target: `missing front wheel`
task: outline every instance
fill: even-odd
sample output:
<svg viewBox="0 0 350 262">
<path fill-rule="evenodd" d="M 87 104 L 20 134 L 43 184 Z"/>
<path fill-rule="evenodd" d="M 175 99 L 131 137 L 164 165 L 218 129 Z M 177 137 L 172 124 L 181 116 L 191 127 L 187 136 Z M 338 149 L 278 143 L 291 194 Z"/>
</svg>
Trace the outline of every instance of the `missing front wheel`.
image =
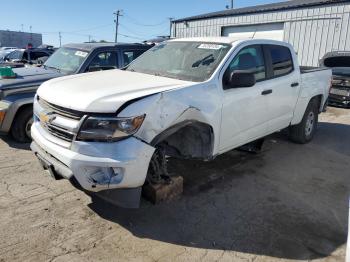
<svg viewBox="0 0 350 262">
<path fill-rule="evenodd" d="M 153 185 L 162 184 L 169 184 L 171 183 L 171 179 L 168 172 L 167 167 L 167 160 L 165 154 L 165 150 L 160 148 L 157 148 L 152 157 L 147 174 L 147 176 L 146 181 L 151 184 Z"/>
</svg>

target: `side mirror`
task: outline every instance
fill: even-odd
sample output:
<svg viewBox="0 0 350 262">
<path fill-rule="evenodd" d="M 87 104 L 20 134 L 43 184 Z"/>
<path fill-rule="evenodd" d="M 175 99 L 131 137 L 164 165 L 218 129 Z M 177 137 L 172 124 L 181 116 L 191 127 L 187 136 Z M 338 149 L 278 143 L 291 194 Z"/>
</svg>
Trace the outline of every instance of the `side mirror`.
<svg viewBox="0 0 350 262">
<path fill-rule="evenodd" d="M 243 70 L 237 70 L 235 71 L 234 71 L 230 74 L 228 82 L 228 87 L 231 88 L 240 88 L 251 87 L 255 85 L 256 83 L 255 75 L 252 72 Z"/>
</svg>

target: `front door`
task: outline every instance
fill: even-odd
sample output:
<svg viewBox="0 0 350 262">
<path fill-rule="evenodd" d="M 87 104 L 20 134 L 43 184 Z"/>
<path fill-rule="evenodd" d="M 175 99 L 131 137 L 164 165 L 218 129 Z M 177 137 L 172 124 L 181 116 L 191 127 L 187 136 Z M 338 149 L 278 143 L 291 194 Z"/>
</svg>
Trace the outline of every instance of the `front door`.
<svg viewBox="0 0 350 262">
<path fill-rule="evenodd" d="M 267 107 L 266 97 L 263 92 L 269 88 L 266 82 L 267 75 L 263 50 L 261 45 L 246 46 L 234 57 L 223 75 L 222 88 L 224 89 L 222 115 L 221 133 L 220 140 L 220 151 L 225 152 L 232 149 L 266 135 L 268 131 L 268 123 L 269 119 Z M 231 88 L 226 84 L 228 75 L 235 70 L 245 70 L 254 73 L 257 82 L 254 86 L 243 88 Z"/>
</svg>

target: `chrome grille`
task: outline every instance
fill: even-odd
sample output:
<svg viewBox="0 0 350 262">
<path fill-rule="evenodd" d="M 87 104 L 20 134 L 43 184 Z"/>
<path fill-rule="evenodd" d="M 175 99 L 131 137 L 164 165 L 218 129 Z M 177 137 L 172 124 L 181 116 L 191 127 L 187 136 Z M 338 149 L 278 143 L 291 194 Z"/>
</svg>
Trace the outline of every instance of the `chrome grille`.
<svg viewBox="0 0 350 262">
<path fill-rule="evenodd" d="M 38 116 L 37 115 L 38 120 L 43 129 L 53 136 L 60 139 L 71 143 L 74 139 L 77 131 L 76 131 L 81 119 L 83 118 L 84 114 L 83 112 L 73 110 L 58 106 L 48 102 L 38 97 L 37 100 L 40 106 L 42 111 L 37 112 Z"/>
<path fill-rule="evenodd" d="M 74 138 L 75 134 L 66 130 L 59 128 L 56 127 L 52 125 L 42 125 L 50 134 L 54 136 L 69 142 L 72 142 Z"/>
<path fill-rule="evenodd" d="M 38 96 L 37 98 L 38 102 L 43 109 L 48 110 L 59 115 L 74 119 L 79 120 L 80 120 L 84 113 L 79 111 L 74 110 L 65 108 L 60 106 L 55 105 L 46 101 L 42 99 Z"/>
</svg>

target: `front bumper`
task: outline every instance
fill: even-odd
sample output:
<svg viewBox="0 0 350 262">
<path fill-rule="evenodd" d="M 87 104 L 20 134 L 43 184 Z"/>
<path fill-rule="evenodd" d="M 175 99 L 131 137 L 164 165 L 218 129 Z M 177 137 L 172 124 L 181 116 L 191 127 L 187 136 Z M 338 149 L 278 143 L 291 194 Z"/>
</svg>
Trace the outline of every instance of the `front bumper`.
<svg viewBox="0 0 350 262">
<path fill-rule="evenodd" d="M 337 106 L 341 107 L 350 108 L 350 97 L 348 96 L 343 96 L 331 94 L 329 96 L 329 105 Z"/>
<path fill-rule="evenodd" d="M 31 149 L 39 159 L 43 166 L 51 170 L 57 175 L 67 179 L 75 179 L 84 190 L 95 192 L 105 192 L 106 190 L 123 189 L 134 189 L 139 188 L 143 185 L 145 181 L 149 163 L 155 149 L 147 144 L 133 137 L 113 143 L 88 142 L 74 141 L 69 148 L 65 148 L 46 139 L 47 134 L 45 130 L 41 127 L 39 122 L 35 122 L 32 127 L 32 135 L 33 141 L 31 145 Z"/>
</svg>

